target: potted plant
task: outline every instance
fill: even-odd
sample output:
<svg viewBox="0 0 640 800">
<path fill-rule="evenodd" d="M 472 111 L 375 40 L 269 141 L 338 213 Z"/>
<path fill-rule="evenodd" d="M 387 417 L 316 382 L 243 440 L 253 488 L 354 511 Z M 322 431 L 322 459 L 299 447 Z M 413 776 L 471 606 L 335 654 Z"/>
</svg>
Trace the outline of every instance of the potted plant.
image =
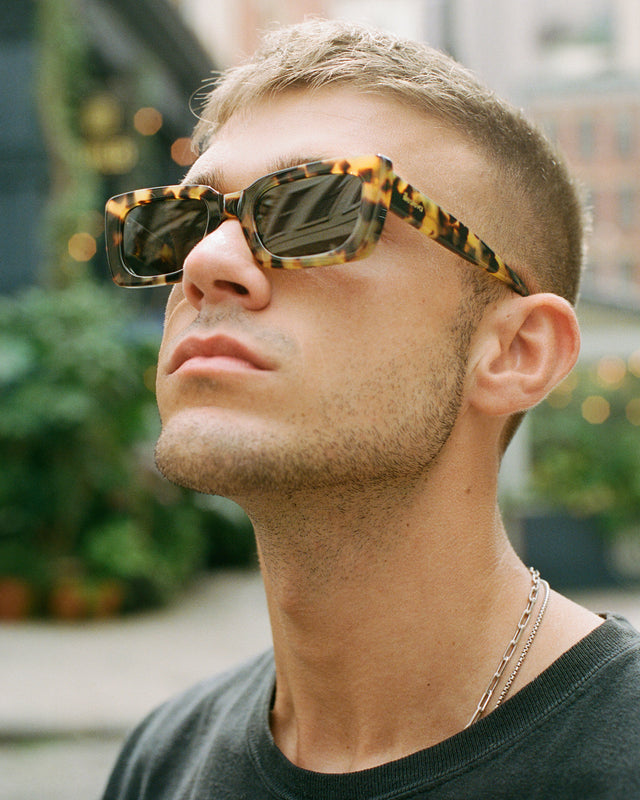
<svg viewBox="0 0 640 800">
<path fill-rule="evenodd" d="M 204 512 L 196 507 L 192 495 L 168 484 L 154 472 L 149 442 L 155 439 L 158 424 L 151 378 L 157 351 L 157 335 L 143 337 L 136 329 L 134 312 L 108 287 L 85 281 L 60 290 L 31 289 L 21 296 L 0 298 L 0 578 L 0 583 L 16 604 L 22 591 L 22 610 L 45 609 L 66 617 L 81 616 L 165 601 L 202 564 L 205 546 Z"/>
</svg>

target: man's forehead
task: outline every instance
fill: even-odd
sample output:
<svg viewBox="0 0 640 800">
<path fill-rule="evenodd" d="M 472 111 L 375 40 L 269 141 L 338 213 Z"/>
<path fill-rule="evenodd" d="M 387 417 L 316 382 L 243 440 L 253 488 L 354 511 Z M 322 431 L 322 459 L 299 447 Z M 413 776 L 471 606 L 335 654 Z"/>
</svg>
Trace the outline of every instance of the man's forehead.
<svg viewBox="0 0 640 800">
<path fill-rule="evenodd" d="M 184 182 L 209 186 L 220 192 L 233 191 L 229 188 L 232 179 L 225 170 L 224 162 L 217 162 L 213 151 L 209 159 L 199 160 L 189 172 Z M 263 171 L 260 176 L 319 160 L 324 157 L 317 154 L 302 154 L 290 153 L 289 155 L 275 156 L 272 161 L 267 160 L 264 162 Z"/>
<path fill-rule="evenodd" d="M 391 158 L 397 171 L 410 181 L 417 182 L 426 190 L 442 178 L 451 183 L 459 166 L 463 170 L 472 149 L 462 135 L 440 120 L 412 108 L 392 97 L 359 93 L 349 87 L 325 88 L 314 91 L 290 90 L 274 98 L 257 102 L 234 113 L 217 132 L 207 149 L 188 173 L 185 182 L 209 184 L 220 191 L 233 191 L 243 188 L 262 175 L 287 167 L 322 159 L 381 154 Z"/>
</svg>

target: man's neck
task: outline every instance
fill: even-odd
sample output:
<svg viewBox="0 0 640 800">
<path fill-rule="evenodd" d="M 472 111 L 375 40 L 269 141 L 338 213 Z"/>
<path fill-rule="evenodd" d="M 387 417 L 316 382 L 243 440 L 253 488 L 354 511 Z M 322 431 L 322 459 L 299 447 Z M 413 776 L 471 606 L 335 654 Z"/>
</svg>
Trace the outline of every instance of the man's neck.
<svg viewBox="0 0 640 800">
<path fill-rule="evenodd" d="M 356 771 L 391 761 L 435 744 L 462 730 L 473 714 L 528 602 L 531 574 L 514 553 L 503 528 L 495 498 L 495 486 L 482 483 L 473 469 L 474 480 L 452 482 L 463 470 L 435 475 L 429 487 L 376 487 L 366 492 L 332 490 L 280 497 L 276 507 L 263 506 L 253 514 L 273 633 L 277 687 L 270 723 L 277 746 L 297 766 L 321 772 Z M 600 623 L 595 616 L 553 593 L 543 624 L 512 691 L 517 691 Z M 458 486 L 454 501 L 444 486 Z"/>
<path fill-rule="evenodd" d="M 323 498 L 292 498 L 280 504 L 277 523 L 264 517 L 255 523 L 273 631 L 278 687 L 272 714 L 272 729 L 277 744 L 294 763 L 313 770 L 333 772 L 358 770 L 413 752 L 443 739 L 464 727 L 495 666 L 494 655 L 509 639 L 528 593 L 530 577 L 507 542 L 494 502 L 465 503 L 423 507 L 420 492 L 406 493 L 401 502 L 391 502 L 389 492 L 369 492 L 367 497 L 339 497 L 335 491 Z"/>
</svg>

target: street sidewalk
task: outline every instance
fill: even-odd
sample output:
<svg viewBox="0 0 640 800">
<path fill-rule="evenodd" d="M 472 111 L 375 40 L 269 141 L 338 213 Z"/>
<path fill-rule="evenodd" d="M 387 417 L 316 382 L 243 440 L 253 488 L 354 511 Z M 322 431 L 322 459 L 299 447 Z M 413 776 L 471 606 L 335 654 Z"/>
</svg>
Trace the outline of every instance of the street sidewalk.
<svg viewBox="0 0 640 800">
<path fill-rule="evenodd" d="M 268 647 L 271 640 L 262 582 L 258 571 L 237 571 L 214 572 L 202 578 L 174 605 L 166 609 L 113 620 L 74 624 L 37 621 L 0 625 L 0 738 L 8 739 L 78 735 L 118 736 L 123 734 L 160 702 L 200 680 L 215 674 Z"/>
</svg>

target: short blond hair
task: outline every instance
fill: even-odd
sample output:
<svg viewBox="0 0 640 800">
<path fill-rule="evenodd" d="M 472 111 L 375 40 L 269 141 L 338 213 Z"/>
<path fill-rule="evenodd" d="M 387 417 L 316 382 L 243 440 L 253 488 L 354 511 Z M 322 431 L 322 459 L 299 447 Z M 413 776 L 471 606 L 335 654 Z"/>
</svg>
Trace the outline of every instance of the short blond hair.
<svg viewBox="0 0 640 800">
<path fill-rule="evenodd" d="M 396 38 L 388 33 L 345 21 L 312 20 L 293 26 L 278 29 L 268 33 L 252 58 L 216 78 L 206 96 L 200 120 L 194 132 L 194 145 L 204 151 L 220 127 L 234 114 L 263 99 L 293 89 L 313 89 L 331 86 L 348 86 L 374 95 L 391 97 L 413 109 L 441 120 L 477 147 L 492 168 L 492 177 L 505 201 L 501 209 L 487 209 L 485 224 L 487 242 L 517 270 L 524 272 L 535 290 L 554 292 L 576 303 L 584 256 L 585 215 L 578 190 L 565 165 L 541 132 L 519 112 L 482 85 L 470 71 L 439 51 L 413 41 Z"/>
</svg>

